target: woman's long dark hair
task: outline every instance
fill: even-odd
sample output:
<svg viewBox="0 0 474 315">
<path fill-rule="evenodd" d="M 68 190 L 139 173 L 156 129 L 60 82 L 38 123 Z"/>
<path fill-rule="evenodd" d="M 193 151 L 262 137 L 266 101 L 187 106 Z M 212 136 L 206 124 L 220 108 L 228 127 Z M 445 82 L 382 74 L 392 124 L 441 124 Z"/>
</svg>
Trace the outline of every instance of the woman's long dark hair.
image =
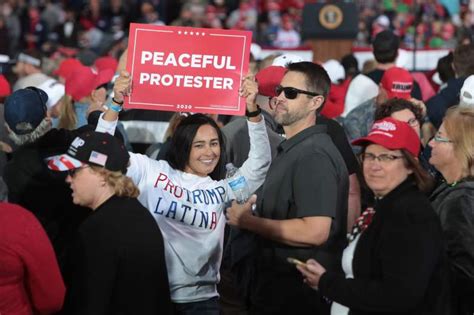
<svg viewBox="0 0 474 315">
<path fill-rule="evenodd" d="M 225 146 L 223 134 L 214 120 L 206 115 L 200 114 L 194 114 L 187 117 L 180 122 L 171 139 L 171 143 L 170 148 L 166 156 L 166 159 L 173 168 L 184 171 L 188 163 L 193 141 L 199 128 L 204 125 L 211 125 L 216 131 L 218 136 L 220 148 L 220 153 L 219 160 L 214 170 L 209 175 L 212 179 L 217 180 L 223 179 L 225 175 Z"/>
<path fill-rule="evenodd" d="M 406 167 L 412 170 L 414 179 L 419 190 L 427 194 L 431 192 L 433 188 L 435 183 L 433 177 L 429 174 L 427 170 L 425 170 L 419 162 L 420 161 L 416 159 L 406 150 L 402 148 L 401 152 L 405 159 L 405 163 Z"/>
</svg>

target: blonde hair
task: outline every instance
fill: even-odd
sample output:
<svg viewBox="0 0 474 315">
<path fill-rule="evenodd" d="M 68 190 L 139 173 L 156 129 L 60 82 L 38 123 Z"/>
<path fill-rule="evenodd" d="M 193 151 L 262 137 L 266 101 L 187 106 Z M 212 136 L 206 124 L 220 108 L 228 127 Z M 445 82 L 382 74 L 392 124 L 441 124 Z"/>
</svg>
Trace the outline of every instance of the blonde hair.
<svg viewBox="0 0 474 315">
<path fill-rule="evenodd" d="M 72 97 L 69 95 L 65 95 L 63 96 L 62 101 L 63 105 L 61 106 L 59 119 L 58 128 L 69 129 L 67 130 L 72 130 L 76 129 L 77 119 L 76 114 L 74 108 L 74 103 Z"/>
<path fill-rule="evenodd" d="M 449 108 L 443 120 L 444 125 L 448 136 L 453 143 L 454 153 L 461 163 L 463 177 L 474 176 L 474 137 L 472 136 L 474 133 L 474 107 L 457 106 Z"/>
<path fill-rule="evenodd" d="M 91 169 L 96 172 L 103 176 L 106 183 L 108 185 L 114 190 L 116 196 L 123 197 L 137 198 L 140 193 L 138 187 L 134 184 L 131 178 L 125 175 L 119 171 L 111 171 L 101 167 L 90 165 Z"/>
</svg>

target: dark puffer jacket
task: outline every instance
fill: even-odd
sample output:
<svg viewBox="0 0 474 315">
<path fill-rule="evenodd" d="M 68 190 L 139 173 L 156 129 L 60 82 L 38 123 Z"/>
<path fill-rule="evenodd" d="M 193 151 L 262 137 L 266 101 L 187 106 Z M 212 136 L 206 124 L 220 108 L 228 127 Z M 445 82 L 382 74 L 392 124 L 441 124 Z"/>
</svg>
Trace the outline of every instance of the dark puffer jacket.
<svg viewBox="0 0 474 315">
<path fill-rule="evenodd" d="M 474 200 L 474 177 L 460 182 L 454 186 L 443 183 L 433 192 L 430 198 L 433 207 L 440 218 L 446 241 L 448 257 L 449 257 L 453 290 L 452 295 L 452 299 L 454 311 L 453 314 L 473 314 L 474 310 Z"/>
</svg>

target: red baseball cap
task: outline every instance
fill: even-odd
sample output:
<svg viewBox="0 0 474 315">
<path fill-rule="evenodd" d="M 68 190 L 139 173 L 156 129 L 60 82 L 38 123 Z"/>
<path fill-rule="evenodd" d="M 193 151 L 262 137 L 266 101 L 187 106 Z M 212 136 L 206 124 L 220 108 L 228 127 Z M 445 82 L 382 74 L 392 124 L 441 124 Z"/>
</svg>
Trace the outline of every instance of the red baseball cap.
<svg viewBox="0 0 474 315">
<path fill-rule="evenodd" d="M 411 153 L 414 157 L 418 156 L 420 149 L 420 139 L 414 130 L 405 122 L 399 121 L 389 117 L 390 118 L 385 118 L 374 123 L 371 130 L 367 136 L 362 138 L 357 139 L 352 142 L 353 145 L 364 146 L 372 143 L 380 145 L 388 149 L 393 150 L 404 149 Z"/>
<path fill-rule="evenodd" d="M 111 81 L 115 71 L 108 69 L 98 72 L 91 68 L 85 66 L 81 66 L 76 69 L 66 78 L 65 87 L 66 93 L 72 97 L 74 101 L 78 101 L 84 97 L 89 96 L 91 92 L 101 85 L 105 84 Z"/>
<path fill-rule="evenodd" d="M 256 75 L 256 80 L 258 84 L 258 90 L 261 95 L 269 97 L 277 97 L 275 90 L 276 86 L 280 85 L 281 81 L 285 74 L 287 70 L 285 67 L 277 66 L 269 66 L 259 71 Z"/>
<path fill-rule="evenodd" d="M 53 74 L 58 76 L 59 77 L 65 78 L 71 74 L 75 69 L 82 66 L 81 62 L 77 59 L 73 58 L 68 58 L 61 62 L 61 63 L 58 68 L 53 73 Z"/>
<path fill-rule="evenodd" d="M 0 75 L 0 97 L 5 97 L 10 95 L 11 93 L 11 87 L 9 83 L 3 75 Z"/>
<path fill-rule="evenodd" d="M 74 48 L 66 47 L 62 46 L 57 49 L 57 52 L 69 58 L 72 58 L 77 55 L 78 50 Z"/>
<path fill-rule="evenodd" d="M 104 57 L 97 58 L 94 64 L 94 65 L 98 71 L 101 71 L 106 69 L 110 69 L 114 71 L 114 74 L 116 70 L 118 65 L 118 61 L 114 58 L 110 56 L 106 56 Z"/>
<path fill-rule="evenodd" d="M 411 92 L 413 88 L 413 78 L 410 73 L 406 70 L 402 68 L 396 67 L 392 67 L 384 72 L 384 74 L 381 80 L 382 87 L 386 90 L 389 99 L 395 98 L 410 99 L 411 97 Z"/>
</svg>

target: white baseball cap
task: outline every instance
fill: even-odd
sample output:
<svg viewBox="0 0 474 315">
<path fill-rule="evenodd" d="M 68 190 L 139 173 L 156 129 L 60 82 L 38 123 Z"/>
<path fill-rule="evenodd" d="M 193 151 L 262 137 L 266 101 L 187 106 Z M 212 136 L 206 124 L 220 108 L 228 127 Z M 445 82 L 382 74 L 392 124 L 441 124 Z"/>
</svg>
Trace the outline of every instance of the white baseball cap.
<svg viewBox="0 0 474 315">
<path fill-rule="evenodd" d="M 474 75 L 470 75 L 470 76 L 466 78 L 460 91 L 460 105 L 470 106 L 474 106 Z"/>
<path fill-rule="evenodd" d="M 293 63 L 303 62 L 304 60 L 303 58 L 297 55 L 291 54 L 284 54 L 280 56 L 275 58 L 272 64 L 272 66 L 277 66 L 286 67 L 288 64 Z"/>
<path fill-rule="evenodd" d="M 345 72 L 344 68 L 339 61 L 332 59 L 330 59 L 322 64 L 322 67 L 325 69 L 329 76 L 332 83 L 336 84 L 339 83 L 339 80 L 343 80 L 345 77 Z"/>
<path fill-rule="evenodd" d="M 44 91 L 48 96 L 48 100 L 46 104 L 47 108 L 50 109 L 59 102 L 59 101 L 65 94 L 65 86 L 56 80 L 54 79 L 49 79 L 41 84 L 38 88 Z"/>
<path fill-rule="evenodd" d="M 376 23 L 384 27 L 389 27 L 390 25 L 390 19 L 385 15 L 381 15 L 376 18 L 375 23 Z"/>
<path fill-rule="evenodd" d="M 255 60 L 259 60 L 263 59 L 261 57 L 262 47 L 255 43 L 252 43 L 250 48 L 250 52 Z"/>
</svg>

